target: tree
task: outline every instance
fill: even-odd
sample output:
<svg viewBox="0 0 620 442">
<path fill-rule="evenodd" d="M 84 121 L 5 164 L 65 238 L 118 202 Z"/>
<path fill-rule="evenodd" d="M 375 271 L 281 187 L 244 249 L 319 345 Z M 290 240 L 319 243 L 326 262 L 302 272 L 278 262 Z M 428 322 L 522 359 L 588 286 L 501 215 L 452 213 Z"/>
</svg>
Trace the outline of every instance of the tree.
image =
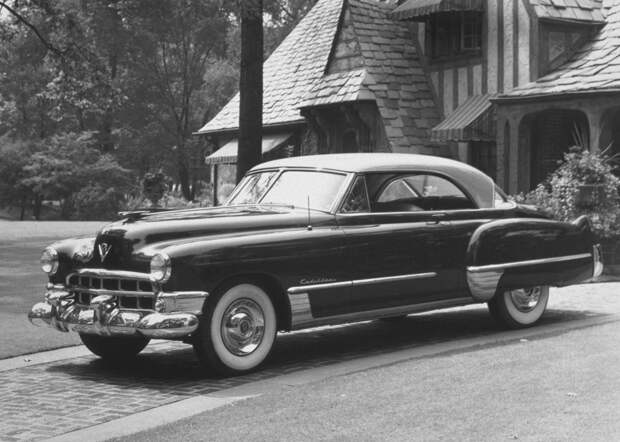
<svg viewBox="0 0 620 442">
<path fill-rule="evenodd" d="M 200 126 L 203 106 L 197 106 L 196 97 L 202 88 L 209 61 L 224 55 L 226 50 L 225 39 L 230 22 L 229 17 L 218 1 L 190 0 L 177 1 L 165 0 L 154 2 L 147 0 L 121 0 L 120 11 L 124 25 L 131 34 L 130 60 L 128 64 L 131 77 L 125 86 L 132 86 L 132 90 L 125 88 L 129 101 L 140 102 L 150 119 L 155 120 L 161 129 L 160 139 L 165 142 L 175 164 L 176 172 L 184 197 L 189 200 L 193 198 L 190 164 L 193 130 Z"/>
<path fill-rule="evenodd" d="M 263 0 L 243 0 L 241 4 L 241 63 L 239 87 L 240 97 L 239 126 L 239 137 L 237 161 L 237 181 L 238 183 L 247 171 L 260 162 L 262 155 L 262 111 L 263 89 L 263 73 L 262 69 L 263 57 Z"/>
</svg>

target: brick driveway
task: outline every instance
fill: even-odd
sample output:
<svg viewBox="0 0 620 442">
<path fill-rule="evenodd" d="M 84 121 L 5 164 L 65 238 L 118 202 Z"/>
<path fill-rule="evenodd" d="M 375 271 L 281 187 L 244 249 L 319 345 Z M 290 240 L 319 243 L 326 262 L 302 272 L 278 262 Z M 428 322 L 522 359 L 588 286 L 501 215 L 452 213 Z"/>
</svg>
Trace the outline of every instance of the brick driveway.
<svg viewBox="0 0 620 442">
<path fill-rule="evenodd" d="M 389 324 L 370 322 L 338 327 L 327 327 L 279 336 L 273 355 L 266 367 L 260 372 L 238 378 L 216 379 L 201 371 L 190 347 L 179 343 L 159 343 L 149 346 L 136 361 L 126 366 L 118 367 L 107 365 L 95 357 L 89 356 L 20 368 L 1 373 L 0 396 L 0 440 L 10 441 L 40 439 L 83 428 L 198 395 L 210 393 L 257 380 L 352 359 L 468 337 L 492 335 L 498 330 L 484 308 L 476 306 L 431 314 L 412 316 L 401 323 Z M 613 296 L 620 287 L 619 283 L 564 289 L 565 295 L 552 305 L 541 323 L 546 324 L 566 323 L 568 329 L 571 323 L 592 316 L 620 313 L 620 294 Z M 592 309 L 585 311 L 579 307 L 590 303 L 584 300 L 584 293 L 589 297 Z M 612 295 L 614 300 L 606 301 Z"/>
</svg>

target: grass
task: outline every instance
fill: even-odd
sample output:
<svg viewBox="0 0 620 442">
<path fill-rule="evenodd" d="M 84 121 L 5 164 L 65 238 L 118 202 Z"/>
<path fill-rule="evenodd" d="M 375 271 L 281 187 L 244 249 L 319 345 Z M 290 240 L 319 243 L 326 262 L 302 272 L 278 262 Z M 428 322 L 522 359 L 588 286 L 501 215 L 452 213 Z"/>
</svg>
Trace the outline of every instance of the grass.
<svg viewBox="0 0 620 442">
<path fill-rule="evenodd" d="M 26 315 L 32 305 L 43 300 L 44 289 L 47 279 L 39 267 L 39 258 L 42 249 L 53 242 L 66 237 L 94 235 L 104 222 L 72 222 L 60 221 L 48 222 L 26 221 L 21 222 L 0 220 L 0 359 L 45 350 L 76 344 L 80 342 L 76 334 L 64 334 L 48 328 L 38 328 L 29 323 Z"/>
</svg>

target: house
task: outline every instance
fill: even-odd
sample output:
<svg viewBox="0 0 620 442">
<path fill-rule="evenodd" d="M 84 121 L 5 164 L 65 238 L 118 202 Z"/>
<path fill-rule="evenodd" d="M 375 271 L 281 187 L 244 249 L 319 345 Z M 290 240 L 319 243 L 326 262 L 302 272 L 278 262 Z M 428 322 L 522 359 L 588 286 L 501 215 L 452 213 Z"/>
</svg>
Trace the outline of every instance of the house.
<svg viewBox="0 0 620 442">
<path fill-rule="evenodd" d="M 395 3 L 376 0 L 320 0 L 264 63 L 263 158 L 333 152 L 385 151 L 432 154 L 455 158 L 470 163 L 492 176 L 510 192 L 528 190 L 545 177 L 568 147 L 580 141 L 594 149 L 616 138 L 620 112 L 612 105 L 619 100 L 610 94 L 620 81 L 620 69 L 616 69 L 620 46 L 620 6 L 609 0 L 406 0 Z M 233 175 L 237 147 L 239 98 L 238 94 L 210 121 L 199 130 L 215 148 L 206 160 L 221 177 Z"/>
</svg>

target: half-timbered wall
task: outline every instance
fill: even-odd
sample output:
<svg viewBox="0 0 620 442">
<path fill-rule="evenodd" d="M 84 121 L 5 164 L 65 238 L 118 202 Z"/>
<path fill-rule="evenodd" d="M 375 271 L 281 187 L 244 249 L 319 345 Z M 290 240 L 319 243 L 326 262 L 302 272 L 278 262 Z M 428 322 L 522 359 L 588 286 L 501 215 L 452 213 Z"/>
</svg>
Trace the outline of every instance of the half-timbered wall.
<svg viewBox="0 0 620 442">
<path fill-rule="evenodd" d="M 531 70 L 532 56 L 531 40 L 532 34 L 528 2 L 523 0 L 489 0 L 484 15 L 482 32 L 483 36 L 482 50 L 477 54 L 467 57 L 458 57 L 434 62 L 427 49 L 427 26 L 423 23 L 417 23 L 416 33 L 420 50 L 425 53 L 430 78 L 436 93 L 443 115 L 447 116 L 470 96 L 482 94 L 495 94 L 508 91 L 516 86 L 528 83 L 535 73 Z"/>
</svg>

